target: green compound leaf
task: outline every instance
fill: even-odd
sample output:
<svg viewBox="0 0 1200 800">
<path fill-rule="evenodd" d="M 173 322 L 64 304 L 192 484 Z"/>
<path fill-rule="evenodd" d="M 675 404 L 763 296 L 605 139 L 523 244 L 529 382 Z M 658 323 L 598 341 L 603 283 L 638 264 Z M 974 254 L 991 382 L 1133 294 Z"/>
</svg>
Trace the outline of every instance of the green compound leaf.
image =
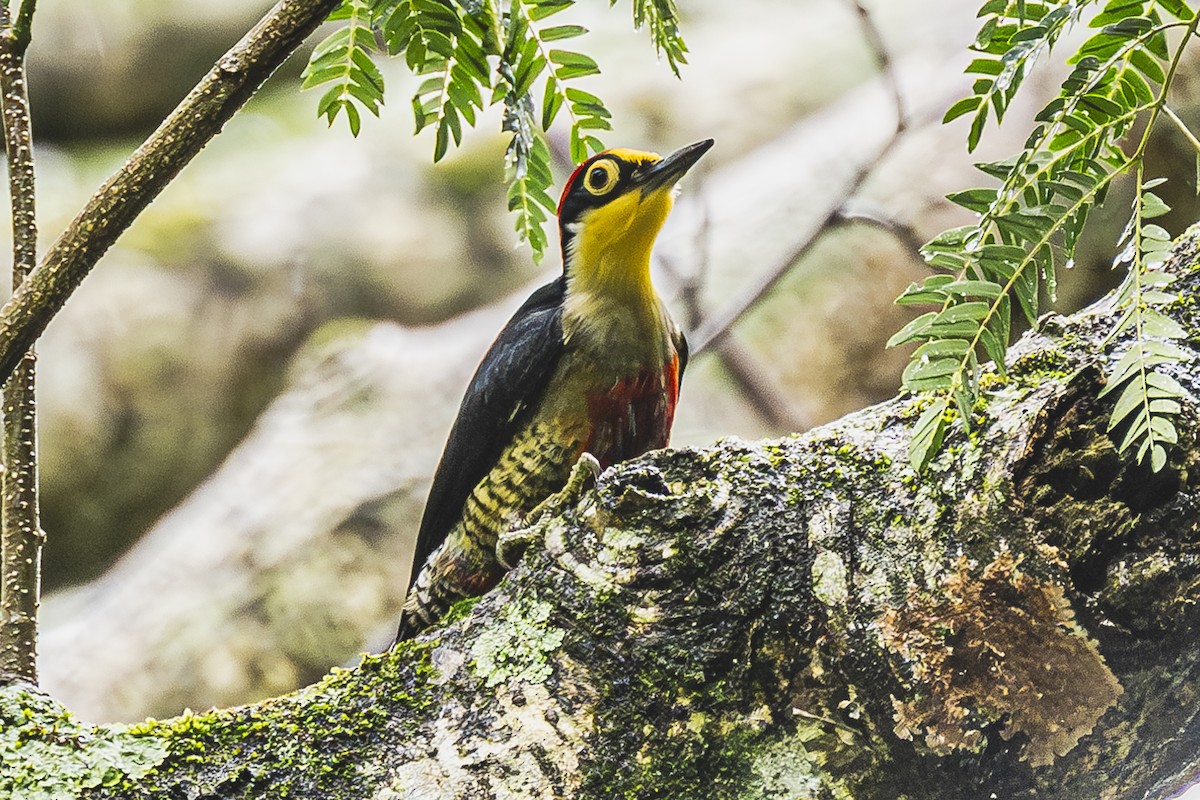
<svg viewBox="0 0 1200 800">
<path fill-rule="evenodd" d="M 675 0 L 632 0 L 634 26 L 638 29 L 646 28 L 649 32 L 657 52 L 665 57 L 674 74 L 678 77 L 680 73 L 679 66 L 687 63 L 686 58 L 687 48 L 679 32 L 679 16 Z M 610 6 L 615 5 L 617 0 L 610 0 Z"/>
<path fill-rule="evenodd" d="M 346 26 L 334 32 L 317 45 L 302 77 L 302 90 L 331 84 L 318 100 L 318 114 L 331 125 L 340 113 L 344 113 L 353 136 L 357 136 L 361 126 L 360 107 L 378 116 L 384 97 L 384 79 L 370 56 L 377 50 L 371 26 L 371 13 L 369 0 L 343 0 L 342 5 L 332 13 L 331 19 L 347 20 Z"/>
<path fill-rule="evenodd" d="M 982 22 L 966 72 L 975 78 L 970 96 L 950 106 L 944 120 L 971 117 L 967 149 L 975 149 L 992 114 L 999 122 L 1036 61 L 1051 53 L 1065 33 L 1082 21 L 1095 31 L 1067 60 L 1072 68 L 1059 94 L 1038 113 L 1021 152 L 1005 160 L 977 165 L 1000 186 L 959 191 L 948 199 L 980 216 L 975 224 L 945 232 L 921 249 L 931 267 L 945 272 L 910 286 L 896 301 L 902 305 L 933 305 L 892 337 L 889 346 L 918 342 L 903 383 L 908 390 L 947 392 L 966 425 L 980 391 L 980 357 L 992 359 L 995 371 L 1004 374 L 1014 304 L 1035 325 L 1043 299 L 1055 300 L 1058 269 L 1070 263 L 1092 207 L 1102 203 L 1116 175 L 1138 169 L 1140 199 L 1121 246 L 1124 255 L 1117 261 L 1136 277 L 1119 290 L 1117 324 L 1109 338 L 1132 337 L 1136 343 L 1114 369 L 1109 384 L 1142 399 L 1139 405 L 1122 394 L 1126 445 L 1161 465 L 1175 433 L 1170 417 L 1182 400 L 1163 365 L 1176 357 L 1171 341 L 1182 334 L 1181 327 L 1160 310 L 1174 298 L 1154 272 L 1170 255 L 1170 234 L 1144 222 L 1169 210 L 1140 175 L 1149 130 L 1164 110 L 1166 94 L 1182 53 L 1196 35 L 1197 19 L 1187 3 L 1152 0 L 1046 0 L 1042 2 L 991 0 L 980 5 Z M 943 425 L 913 439 L 913 448 L 926 448 Z M 916 462 L 925 463 L 930 456 L 924 450 Z"/>
<path fill-rule="evenodd" d="M 1149 455 L 1152 470 L 1157 472 L 1167 464 L 1168 448 L 1179 441 L 1173 419 L 1182 412 L 1183 402 L 1191 396 L 1176 379 L 1163 370 L 1184 360 L 1188 355 L 1176 342 L 1186 336 L 1184 329 L 1160 310 L 1179 298 L 1165 289 L 1175 276 L 1154 271 L 1163 261 L 1169 245 L 1166 232 L 1158 226 L 1143 223 L 1149 216 L 1161 213 L 1166 206 L 1146 188 L 1162 181 L 1142 182 L 1139 164 L 1139 183 L 1132 217 L 1123 237 L 1120 263 L 1129 262 L 1129 273 L 1117 293 L 1119 321 L 1109 338 L 1128 336 L 1131 340 L 1127 350 L 1109 372 L 1102 397 L 1121 390 L 1109 420 L 1109 432 L 1127 425 L 1119 446 L 1121 453 L 1136 449 L 1136 459 L 1141 462 Z"/>
</svg>

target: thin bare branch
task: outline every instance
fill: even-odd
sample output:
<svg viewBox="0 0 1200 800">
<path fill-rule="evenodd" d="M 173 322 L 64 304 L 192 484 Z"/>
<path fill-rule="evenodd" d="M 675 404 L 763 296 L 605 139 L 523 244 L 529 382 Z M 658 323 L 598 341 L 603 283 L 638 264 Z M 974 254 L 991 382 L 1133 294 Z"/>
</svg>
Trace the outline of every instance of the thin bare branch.
<svg viewBox="0 0 1200 800">
<path fill-rule="evenodd" d="M 782 279 L 812 250 L 823 235 L 843 222 L 843 208 L 846 202 L 856 194 L 866 180 L 890 152 L 898 141 L 900 134 L 899 129 L 888 140 L 874 158 L 862 165 L 849 180 L 838 201 L 821 219 L 763 278 L 744 295 L 720 313 L 709 319 L 696 333 L 691 342 L 693 353 L 700 353 L 720 343 L 738 322 L 780 283 Z"/>
<path fill-rule="evenodd" d="M 764 421 L 778 431 L 802 432 L 812 425 L 799 414 L 784 392 L 762 367 L 755 355 L 731 336 L 724 339 L 713 352 L 721 362 L 743 398 Z M 659 261 L 665 273 L 678 285 L 675 300 L 682 307 L 686 328 L 694 329 L 701 325 L 703 318 L 701 295 L 709 271 L 710 261 L 709 232 L 711 228 L 711 217 L 707 204 L 703 203 L 704 194 L 701 190 L 698 195 L 702 204 L 700 223 L 695 236 L 695 248 L 697 255 L 697 267 L 686 274 L 672 258 L 662 256 Z"/>
<path fill-rule="evenodd" d="M 899 242 L 918 260 L 923 260 L 921 249 L 925 241 L 912 226 L 895 218 L 885 214 L 863 208 L 850 208 L 844 205 L 839 212 L 838 223 L 864 225 L 875 228 L 890 234 Z"/>
<path fill-rule="evenodd" d="M 37 684 L 37 618 L 40 595 L 40 565 L 44 535 L 39 522 L 35 377 L 35 355 L 32 349 L 26 353 L 3 387 L 3 449 L 2 502 L 0 506 L 0 657 L 0 681 L 19 680 Z M 13 238 L 13 285 L 18 287 L 36 263 L 35 178 L 30 117 L 25 76 L 25 57 L 33 1 L 26 0 L 17 21 L 26 25 L 24 35 L 11 25 L 7 8 L 0 17 L 0 107 L 8 166 Z"/>
<path fill-rule="evenodd" d="M 1177 114 L 1168 106 L 1164 104 L 1162 107 L 1165 114 L 1176 126 L 1196 151 L 1200 153 L 1200 141 Z"/>
<path fill-rule="evenodd" d="M 754 352 L 741 345 L 735 335 L 724 338 L 715 352 L 746 400 L 759 416 L 773 429 L 780 432 L 799 433 L 812 428 L 812 422 L 801 414 L 785 392 L 763 367 Z"/>
<path fill-rule="evenodd" d="M 682 307 L 684 329 L 690 331 L 698 329 L 703 322 L 704 312 L 701 296 L 710 271 L 711 260 L 710 248 L 711 215 L 702 180 L 698 181 L 694 191 L 700 206 L 700 223 L 693 238 L 696 266 L 693 270 L 683 270 L 674 258 L 658 253 L 654 254 L 669 281 L 675 285 L 673 301 Z"/>
<path fill-rule="evenodd" d="M 211 140 L 269 76 L 338 5 L 338 0 L 280 0 L 239 43 L 227 52 L 154 133 L 96 193 L 0 311 L 0 379 L 6 379 L 49 322 L 108 248 L 187 163 Z"/>
</svg>

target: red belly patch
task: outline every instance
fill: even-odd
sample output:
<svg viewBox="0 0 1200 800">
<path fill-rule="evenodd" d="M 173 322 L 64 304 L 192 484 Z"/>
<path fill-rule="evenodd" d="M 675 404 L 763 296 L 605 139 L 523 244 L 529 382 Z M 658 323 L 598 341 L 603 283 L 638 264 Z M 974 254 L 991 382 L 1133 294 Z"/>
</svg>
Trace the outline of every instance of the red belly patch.
<svg viewBox="0 0 1200 800">
<path fill-rule="evenodd" d="M 595 456 L 603 468 L 654 449 L 665 447 L 668 442 L 678 395 L 678 358 L 674 357 L 662 370 L 643 370 L 630 377 L 621 379 L 606 391 L 591 395 L 587 400 L 592 433 L 582 450 Z"/>
</svg>

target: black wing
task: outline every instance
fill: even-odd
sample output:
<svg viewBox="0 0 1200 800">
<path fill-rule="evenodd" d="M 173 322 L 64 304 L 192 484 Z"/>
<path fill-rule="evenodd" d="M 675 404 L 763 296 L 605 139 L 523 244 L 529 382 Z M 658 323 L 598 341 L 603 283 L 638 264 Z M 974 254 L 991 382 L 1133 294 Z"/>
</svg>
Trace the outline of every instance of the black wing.
<svg viewBox="0 0 1200 800">
<path fill-rule="evenodd" d="M 565 292 L 565 279 L 561 277 L 535 291 L 509 320 L 484 357 L 468 387 L 433 480 L 417 539 L 410 585 L 416 578 L 429 556 L 441 543 L 459 518 L 464 504 L 471 491 L 491 468 L 537 404 L 563 352 L 562 309 Z"/>
</svg>

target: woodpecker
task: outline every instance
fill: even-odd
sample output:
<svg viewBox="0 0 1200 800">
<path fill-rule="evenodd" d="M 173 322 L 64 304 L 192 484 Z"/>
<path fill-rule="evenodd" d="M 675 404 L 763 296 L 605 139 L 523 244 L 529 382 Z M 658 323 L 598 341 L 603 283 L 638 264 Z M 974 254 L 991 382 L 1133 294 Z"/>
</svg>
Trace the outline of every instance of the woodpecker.
<svg viewBox="0 0 1200 800">
<path fill-rule="evenodd" d="M 486 593 L 506 571 L 497 556 L 498 539 L 524 522 L 565 486 L 580 458 L 600 468 L 667 446 L 688 353 L 686 339 L 650 283 L 651 249 L 673 205 L 678 181 L 714 143 L 708 138 L 665 156 L 622 148 L 601 152 L 582 163 L 566 182 L 558 207 L 563 269 L 559 277 L 534 292 L 506 324 L 482 360 L 467 389 L 436 472 L 418 533 L 412 579 L 402 614 L 396 641 L 405 640 L 434 623 L 457 599 Z"/>
</svg>

